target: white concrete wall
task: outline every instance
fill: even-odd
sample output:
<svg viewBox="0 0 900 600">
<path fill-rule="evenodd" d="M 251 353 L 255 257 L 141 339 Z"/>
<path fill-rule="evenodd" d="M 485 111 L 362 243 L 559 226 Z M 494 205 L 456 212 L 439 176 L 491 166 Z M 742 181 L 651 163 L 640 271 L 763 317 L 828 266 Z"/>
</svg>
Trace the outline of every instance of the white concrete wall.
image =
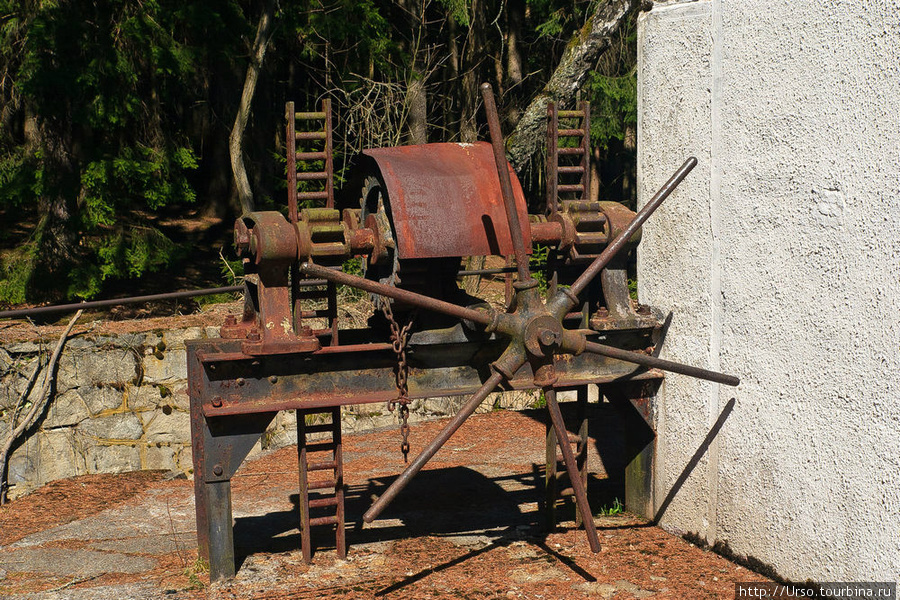
<svg viewBox="0 0 900 600">
<path fill-rule="evenodd" d="M 733 373 L 743 378 L 738 389 L 668 375 L 660 396 L 656 506 L 670 500 L 660 522 L 667 528 L 726 544 L 737 555 L 754 557 L 788 579 L 827 581 L 900 581 L 900 0 L 703 0 L 660 3 L 639 18 L 639 199 L 644 203 L 688 155 L 698 156 L 699 166 L 645 226 L 638 262 L 640 300 L 674 313 L 662 357 Z M 724 410 L 728 418 L 679 489 L 672 490 Z"/>
</svg>

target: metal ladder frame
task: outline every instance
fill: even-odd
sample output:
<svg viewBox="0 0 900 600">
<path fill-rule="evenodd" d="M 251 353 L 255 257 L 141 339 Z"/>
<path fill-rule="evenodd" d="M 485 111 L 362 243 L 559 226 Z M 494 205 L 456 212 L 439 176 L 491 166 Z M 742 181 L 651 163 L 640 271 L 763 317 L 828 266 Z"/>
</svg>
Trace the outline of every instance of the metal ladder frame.
<svg viewBox="0 0 900 600">
<path fill-rule="evenodd" d="M 303 559 L 306 564 L 311 563 L 313 550 L 311 531 L 312 526 L 335 525 L 335 546 L 338 557 L 342 559 L 346 557 L 343 464 L 341 430 L 341 407 L 337 407 L 326 409 L 296 410 L 300 491 L 299 498 L 301 546 Z M 323 414 L 330 415 L 331 423 L 306 424 L 306 416 Z M 312 517 L 311 510 L 335 506 L 335 515 Z M 307 436 L 312 433 L 330 433 L 333 438 L 329 441 L 310 441 Z M 309 479 L 310 472 L 332 471 L 332 479 Z M 310 453 L 331 452 L 331 457 L 322 461 L 310 462 Z M 310 499 L 310 491 L 333 489 L 333 494 Z"/>
</svg>

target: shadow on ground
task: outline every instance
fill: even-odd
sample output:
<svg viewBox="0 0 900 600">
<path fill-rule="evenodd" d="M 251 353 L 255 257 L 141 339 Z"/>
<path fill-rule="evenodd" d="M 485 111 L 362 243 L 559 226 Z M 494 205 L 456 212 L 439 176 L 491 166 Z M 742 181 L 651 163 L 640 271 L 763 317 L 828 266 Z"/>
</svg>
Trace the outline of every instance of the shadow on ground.
<svg viewBox="0 0 900 600">
<path fill-rule="evenodd" d="M 369 478 L 365 483 L 349 482 L 345 490 L 346 532 L 348 547 L 420 536 L 440 536 L 459 537 L 476 532 L 498 543 L 512 539 L 520 539 L 525 531 L 533 539 L 543 539 L 556 529 L 550 527 L 545 514 L 545 464 L 531 463 L 529 471 L 489 477 L 474 468 L 462 466 L 424 470 L 414 478 L 372 525 L 364 525 L 362 515 L 399 475 Z M 588 404 L 590 470 L 587 481 L 587 490 L 594 512 L 602 514 L 625 499 L 624 457 L 620 413 L 608 403 Z M 292 509 L 235 519 L 234 532 L 236 558 L 238 569 L 249 555 L 264 552 L 286 552 L 299 548 L 299 494 L 291 494 Z M 333 528 L 312 527 L 313 551 L 336 548 Z M 575 517 L 575 502 L 571 497 L 559 499 L 556 514 L 557 522 L 573 524 Z M 519 412 L 546 428 L 550 420 L 544 409 Z M 561 408 L 568 424 L 574 424 L 576 408 L 573 403 L 563 402 Z M 528 504 L 536 505 L 537 510 L 522 510 Z M 312 517 L 327 515 L 313 510 Z"/>
</svg>

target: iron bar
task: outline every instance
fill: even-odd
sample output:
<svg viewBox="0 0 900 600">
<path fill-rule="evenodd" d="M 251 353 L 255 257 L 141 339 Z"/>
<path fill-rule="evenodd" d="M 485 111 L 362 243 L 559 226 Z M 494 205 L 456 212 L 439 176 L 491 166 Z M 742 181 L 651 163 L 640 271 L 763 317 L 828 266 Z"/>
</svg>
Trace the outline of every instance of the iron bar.
<svg viewBox="0 0 900 600">
<path fill-rule="evenodd" d="M 297 172 L 296 163 L 297 157 L 295 133 L 296 131 L 296 124 L 295 119 L 304 117 L 298 117 L 294 109 L 294 103 L 290 101 L 286 103 L 286 151 L 288 194 L 288 220 L 292 223 L 297 223 L 298 219 L 297 187 Z"/>
<path fill-rule="evenodd" d="M 547 109 L 548 113 L 547 158 L 546 175 L 547 179 L 546 190 L 547 195 L 546 200 L 547 208 L 550 215 L 555 215 L 558 211 L 558 176 L 559 172 L 558 167 L 558 139 L 557 135 L 559 114 L 555 102 L 550 102 Z"/>
<path fill-rule="evenodd" d="M 656 368 L 731 386 L 739 386 L 740 379 L 734 376 L 670 361 L 651 356 L 628 351 L 594 342 L 587 342 L 585 346 L 584 351 L 652 368 Z"/>
<path fill-rule="evenodd" d="M 582 175 L 581 180 L 583 187 L 583 199 L 588 200 L 591 195 L 591 175 L 590 162 L 591 158 L 590 147 L 590 101 L 582 101 L 579 103 L 582 114 L 581 129 L 586 133 L 582 138 L 582 144 L 584 152 L 581 158 Z"/>
<path fill-rule="evenodd" d="M 621 234 L 617 236 L 578 278 L 569 289 L 571 297 L 577 296 L 590 283 L 627 243 L 634 234 L 689 173 L 696 166 L 698 161 L 695 157 L 690 157 L 684 163 L 637 214 Z"/>
<path fill-rule="evenodd" d="M 518 270 L 514 267 L 501 267 L 499 268 L 492 268 L 468 270 L 459 271 L 457 274 L 458 277 L 491 275 L 500 274 L 513 273 Z"/>
<path fill-rule="evenodd" d="M 300 264 L 300 272 L 332 281 L 338 284 L 345 285 L 397 300 L 422 308 L 445 314 L 484 325 L 490 325 L 494 319 L 492 314 L 485 310 L 477 310 L 464 307 L 409 291 L 306 262 Z"/>
<path fill-rule="evenodd" d="M 561 411 L 556 399 L 556 391 L 551 387 L 546 387 L 543 391 L 556 435 L 557 441 L 562 453 L 565 465 L 576 500 L 577 508 L 581 516 L 592 552 L 596 553 L 600 551 L 600 546 L 591 510 L 587 498 L 585 486 L 580 473 L 576 459 L 573 453 Z"/>
<path fill-rule="evenodd" d="M 325 146 L 324 151 L 326 155 L 324 171 L 328 174 L 326 181 L 326 190 L 327 194 L 326 203 L 326 208 L 334 208 L 333 173 L 334 169 L 333 164 L 333 144 L 332 139 L 333 135 L 332 124 L 332 112 L 331 99 L 326 98 L 322 100 L 325 124 Z"/>
<path fill-rule="evenodd" d="M 173 292 L 159 294 L 75 303 L 63 305 L 49 306 L 4 311 L 0 311 L 0 318 L 17 318 L 49 314 L 66 313 L 74 312 L 78 310 L 87 310 L 130 304 L 195 297 L 225 293 L 230 293 L 242 291 L 244 286 L 227 286 L 229 287 L 213 288 L 187 291 Z"/>
<path fill-rule="evenodd" d="M 504 377 L 495 371 L 482 386 L 466 403 L 444 428 L 423 450 L 372 505 L 363 516 L 363 520 L 367 523 L 371 523 L 422 468 L 440 449 L 478 407 L 491 392 L 498 386 Z"/>
<path fill-rule="evenodd" d="M 497 110 L 490 83 L 482 83 L 481 90 L 484 101 L 494 156 L 500 182 L 502 195 L 512 242 L 516 259 L 519 281 L 524 282 L 532 280 L 529 270 L 527 251 L 525 245 L 509 174 L 509 165 L 506 159 L 503 143 L 503 138 Z"/>
</svg>

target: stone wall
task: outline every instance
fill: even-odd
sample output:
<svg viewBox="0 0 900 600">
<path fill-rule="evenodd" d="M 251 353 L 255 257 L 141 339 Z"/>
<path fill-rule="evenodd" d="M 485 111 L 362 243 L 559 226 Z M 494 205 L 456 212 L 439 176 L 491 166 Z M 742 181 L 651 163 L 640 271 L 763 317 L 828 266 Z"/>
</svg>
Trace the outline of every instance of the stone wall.
<svg viewBox="0 0 900 600">
<path fill-rule="evenodd" d="M 10 498 L 16 498 L 51 480 L 83 474 L 121 472 L 144 469 L 161 469 L 190 475 L 192 471 L 189 408 L 184 340 L 219 336 L 217 327 L 192 327 L 179 330 L 121 334 L 79 335 L 68 340 L 58 366 L 55 395 L 38 427 L 12 455 L 9 470 Z M 7 439 L 10 415 L 40 354 L 46 357 L 56 340 L 45 343 L 27 342 L 8 344 L 0 350 L 0 439 Z M 342 428 L 348 433 L 396 426 L 396 417 L 382 403 L 344 407 Z M 296 443 L 296 420 L 294 412 L 281 412 L 250 455 Z M 410 421 L 414 422 L 454 414 L 465 398 L 455 397 L 412 401 Z M 483 404 L 481 411 L 499 407 L 520 409 L 531 405 L 535 399 L 532 393 L 496 394 Z"/>
<path fill-rule="evenodd" d="M 646 224 L 638 258 L 639 299 L 673 314 L 661 356 L 741 376 L 742 384 L 735 389 L 670 374 L 658 397 L 656 503 L 665 528 L 694 535 L 726 551 L 768 566 L 784 578 L 801 581 L 895 581 L 900 578 L 900 369 L 900 139 L 900 1 L 852 2 L 799 0 L 791 2 L 709 0 L 659 3 L 639 18 L 638 145 L 639 200 L 644 203 L 688 155 L 697 155 L 699 166 Z"/>
</svg>

